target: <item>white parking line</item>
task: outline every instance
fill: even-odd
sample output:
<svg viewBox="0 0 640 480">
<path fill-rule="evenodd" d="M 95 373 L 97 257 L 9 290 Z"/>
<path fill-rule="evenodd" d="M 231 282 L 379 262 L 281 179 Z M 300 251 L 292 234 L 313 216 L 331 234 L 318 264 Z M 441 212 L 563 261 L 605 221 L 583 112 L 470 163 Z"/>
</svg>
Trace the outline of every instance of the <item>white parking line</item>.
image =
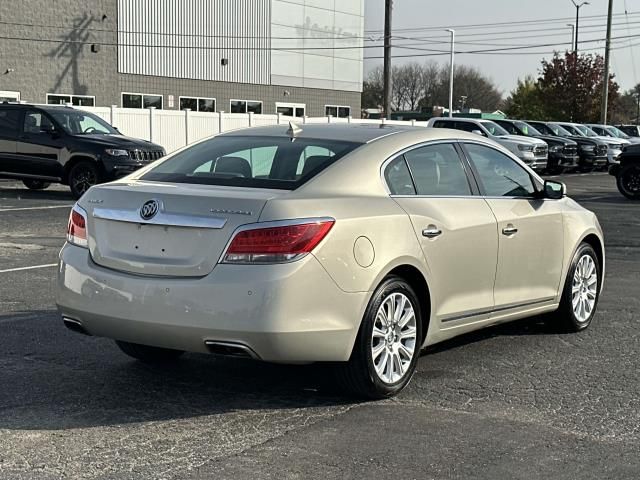
<svg viewBox="0 0 640 480">
<path fill-rule="evenodd" d="M 41 210 L 45 209 L 68 208 L 72 208 L 74 204 L 70 204 L 66 205 L 47 206 L 39 207 L 31 207 L 9 208 L 3 208 L 5 209 L 0 208 L 0 212 L 22 211 L 29 210 Z"/>
<path fill-rule="evenodd" d="M 6 273 L 13 272 L 30 270 L 55 267 L 57 266 L 57 262 L 53 264 L 38 265 L 34 266 L 22 267 L 14 268 L 10 269 L 0 270 L 0 273 Z"/>
</svg>

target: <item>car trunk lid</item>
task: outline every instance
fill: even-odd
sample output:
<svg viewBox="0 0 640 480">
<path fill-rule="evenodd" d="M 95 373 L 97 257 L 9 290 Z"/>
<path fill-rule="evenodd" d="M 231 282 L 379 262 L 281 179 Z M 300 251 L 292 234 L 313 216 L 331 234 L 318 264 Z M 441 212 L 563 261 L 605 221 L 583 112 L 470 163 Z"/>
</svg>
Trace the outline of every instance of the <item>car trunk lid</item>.
<svg viewBox="0 0 640 480">
<path fill-rule="evenodd" d="M 80 203 L 88 214 L 88 244 L 93 261 L 101 266 L 129 273 L 144 275 L 182 277 L 199 277 L 207 275 L 213 270 L 237 226 L 256 222 L 266 202 L 270 199 L 284 194 L 286 192 L 264 189 L 143 182 L 107 185 L 92 189 Z"/>
</svg>

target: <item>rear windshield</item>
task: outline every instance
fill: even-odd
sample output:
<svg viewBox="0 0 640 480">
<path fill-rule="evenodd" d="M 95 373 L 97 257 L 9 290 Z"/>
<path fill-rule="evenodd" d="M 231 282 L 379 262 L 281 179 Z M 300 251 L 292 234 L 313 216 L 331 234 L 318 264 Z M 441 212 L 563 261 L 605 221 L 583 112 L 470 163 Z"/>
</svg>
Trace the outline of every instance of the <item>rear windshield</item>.
<svg viewBox="0 0 640 480">
<path fill-rule="evenodd" d="M 361 145 L 360 143 L 337 141 L 322 139 L 292 139 L 284 137 L 221 136 L 205 141 L 172 156 L 142 176 L 142 180 L 165 182 L 282 189 L 293 190 L 312 178 L 331 164 Z"/>
</svg>

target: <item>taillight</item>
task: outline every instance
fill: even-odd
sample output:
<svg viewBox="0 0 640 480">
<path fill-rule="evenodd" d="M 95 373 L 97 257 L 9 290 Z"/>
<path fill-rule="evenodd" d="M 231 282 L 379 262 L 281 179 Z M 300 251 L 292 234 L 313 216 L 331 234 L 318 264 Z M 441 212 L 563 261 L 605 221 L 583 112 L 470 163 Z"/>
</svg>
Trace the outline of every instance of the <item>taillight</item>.
<svg viewBox="0 0 640 480">
<path fill-rule="evenodd" d="M 82 247 L 87 247 L 88 244 L 87 239 L 87 232 L 86 223 L 87 215 L 86 211 L 77 205 L 75 205 L 72 210 L 69 217 L 67 232 L 67 241 L 72 244 Z"/>
<path fill-rule="evenodd" d="M 282 263 L 294 261 L 304 256 L 313 250 L 329 232 L 334 225 L 335 220 L 323 220 L 264 227 L 257 226 L 244 229 L 236 233 L 222 258 L 222 263 Z"/>
</svg>

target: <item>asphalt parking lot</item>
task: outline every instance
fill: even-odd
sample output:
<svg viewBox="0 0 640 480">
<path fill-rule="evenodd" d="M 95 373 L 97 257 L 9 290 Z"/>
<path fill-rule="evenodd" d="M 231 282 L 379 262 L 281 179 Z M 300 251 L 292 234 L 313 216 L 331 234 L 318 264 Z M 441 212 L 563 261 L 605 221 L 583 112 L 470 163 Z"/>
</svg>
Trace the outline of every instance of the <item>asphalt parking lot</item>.
<svg viewBox="0 0 640 480">
<path fill-rule="evenodd" d="M 421 358 L 412 384 L 396 399 L 361 404 L 332 390 L 330 377 L 318 366 L 282 366 L 188 354 L 174 366 L 148 367 L 124 357 L 111 341 L 67 332 L 56 313 L 52 285 L 58 251 L 63 242 L 69 208 L 74 203 L 66 188 L 55 186 L 44 192 L 29 192 L 18 183 L 0 181 L 0 478 L 26 479 L 155 479 L 188 478 L 242 479 L 371 478 L 435 479 L 640 479 L 640 204 L 625 199 L 616 191 L 613 177 L 601 173 L 558 177 L 567 183 L 570 195 L 597 214 L 605 231 L 607 246 L 606 285 L 593 326 L 584 333 L 571 335 L 553 334 L 537 319 L 484 330 L 429 349 Z"/>
</svg>

